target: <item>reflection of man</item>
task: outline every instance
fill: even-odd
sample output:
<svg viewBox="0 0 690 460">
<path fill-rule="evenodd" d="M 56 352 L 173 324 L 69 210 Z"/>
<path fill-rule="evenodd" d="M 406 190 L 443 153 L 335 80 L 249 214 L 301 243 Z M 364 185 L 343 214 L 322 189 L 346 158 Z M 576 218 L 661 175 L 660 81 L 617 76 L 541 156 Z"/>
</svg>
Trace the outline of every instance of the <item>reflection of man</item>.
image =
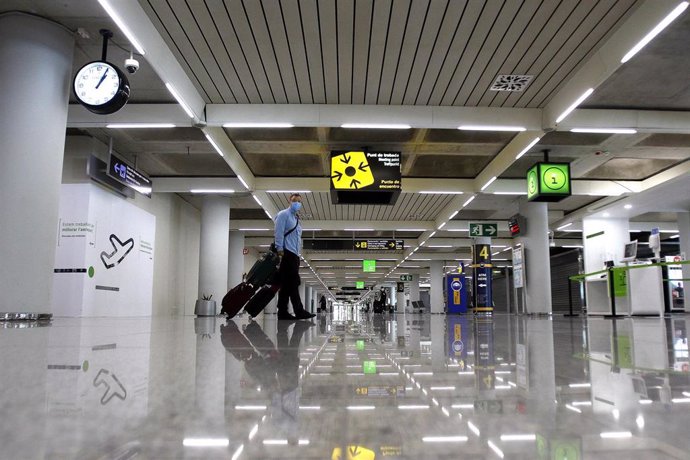
<svg viewBox="0 0 690 460">
<path fill-rule="evenodd" d="M 280 288 L 277 307 L 279 320 L 309 319 L 316 315 L 306 311 L 301 301 L 298 288 L 301 282 L 299 275 L 301 239 L 302 230 L 297 213 L 301 208 L 301 196 L 294 192 L 290 197 L 290 206 L 277 214 L 275 218 L 275 243 L 281 259 L 279 270 Z M 288 312 L 287 305 L 289 300 L 292 305 L 294 316 Z"/>
</svg>

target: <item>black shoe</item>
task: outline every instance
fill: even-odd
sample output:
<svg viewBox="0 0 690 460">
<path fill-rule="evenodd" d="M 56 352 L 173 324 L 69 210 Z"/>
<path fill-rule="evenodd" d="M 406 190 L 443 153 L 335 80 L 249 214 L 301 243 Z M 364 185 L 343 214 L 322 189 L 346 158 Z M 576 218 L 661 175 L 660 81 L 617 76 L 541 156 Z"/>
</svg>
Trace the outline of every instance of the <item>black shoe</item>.
<svg viewBox="0 0 690 460">
<path fill-rule="evenodd" d="M 307 310 L 303 310 L 301 311 L 295 312 L 295 315 L 296 319 L 310 319 L 316 316 L 315 314 L 305 311 Z"/>
<path fill-rule="evenodd" d="M 278 315 L 278 320 L 289 320 L 293 321 L 299 319 L 288 312 L 279 312 Z"/>
</svg>

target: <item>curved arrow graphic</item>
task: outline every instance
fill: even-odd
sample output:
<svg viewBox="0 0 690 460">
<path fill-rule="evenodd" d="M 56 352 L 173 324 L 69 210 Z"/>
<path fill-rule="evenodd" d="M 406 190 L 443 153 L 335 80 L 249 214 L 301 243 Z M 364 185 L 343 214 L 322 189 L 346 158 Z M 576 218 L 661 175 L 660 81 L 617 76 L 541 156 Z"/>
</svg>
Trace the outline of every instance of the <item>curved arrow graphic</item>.
<svg viewBox="0 0 690 460">
<path fill-rule="evenodd" d="M 349 164 L 351 159 L 351 157 L 346 154 L 344 154 L 340 160 L 341 162 L 345 164 Z"/>
<path fill-rule="evenodd" d="M 361 171 L 366 172 L 366 169 L 369 165 L 362 162 L 360 162 L 360 164 L 358 168 Z"/>
<path fill-rule="evenodd" d="M 357 189 L 358 189 L 358 185 L 360 184 L 360 181 L 356 179 L 353 179 L 350 184 L 350 187 Z"/>
<path fill-rule="evenodd" d="M 338 181 L 340 181 L 342 179 L 343 173 L 337 171 L 330 177 L 337 180 Z"/>
</svg>

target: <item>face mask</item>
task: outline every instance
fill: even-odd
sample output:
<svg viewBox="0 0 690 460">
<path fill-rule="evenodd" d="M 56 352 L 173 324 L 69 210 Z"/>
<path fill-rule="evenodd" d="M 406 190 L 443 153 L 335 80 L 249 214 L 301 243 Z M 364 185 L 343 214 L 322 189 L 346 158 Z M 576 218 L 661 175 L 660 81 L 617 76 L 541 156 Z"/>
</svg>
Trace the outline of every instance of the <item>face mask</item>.
<svg viewBox="0 0 690 460">
<path fill-rule="evenodd" d="M 297 212 L 301 209 L 301 203 L 299 202 L 293 202 L 290 207 L 292 211 L 296 213 Z"/>
</svg>

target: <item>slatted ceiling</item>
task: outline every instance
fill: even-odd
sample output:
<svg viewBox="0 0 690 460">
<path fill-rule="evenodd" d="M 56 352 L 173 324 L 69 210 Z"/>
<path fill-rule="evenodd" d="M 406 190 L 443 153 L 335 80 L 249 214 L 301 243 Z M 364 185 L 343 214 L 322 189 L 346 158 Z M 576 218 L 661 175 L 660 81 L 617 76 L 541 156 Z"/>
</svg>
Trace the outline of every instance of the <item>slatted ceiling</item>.
<svg viewBox="0 0 690 460">
<path fill-rule="evenodd" d="M 486 5 L 485 1 L 473 1 L 469 0 L 466 4 L 453 40 L 447 52 L 442 65 L 436 76 L 433 86 L 430 90 L 430 95 L 427 100 L 426 105 L 439 105 L 446 92 L 448 85 L 452 82 L 455 72 L 478 21 Z"/>
<path fill-rule="evenodd" d="M 496 76 L 500 74 L 500 67 L 508 59 L 527 29 L 535 20 L 535 15 L 538 9 L 543 3 L 541 0 L 526 0 L 516 12 L 509 27 L 490 59 L 485 59 L 485 65 L 479 76 L 475 79 L 476 83 L 473 88 L 463 89 L 458 96 L 458 102 L 467 106 L 479 106 L 483 96 L 490 92 L 489 89 L 495 80 Z"/>
<path fill-rule="evenodd" d="M 573 0 L 515 0 L 502 2 L 491 0 L 251 0 L 207 0 L 203 2 L 183 0 L 139 0 L 208 102 L 384 104 L 531 107 L 544 106 L 559 86 L 620 22 L 636 4 L 636 0 L 585 2 Z M 535 74 L 535 79 L 523 93 L 492 92 L 487 90 L 497 75 L 513 73 Z"/>
<path fill-rule="evenodd" d="M 355 222 L 364 221 L 402 221 L 433 220 L 441 210 L 454 198 L 448 195 L 430 194 L 402 193 L 394 206 L 372 205 L 363 206 L 347 205 L 331 205 L 329 192 L 316 192 L 302 194 L 303 214 L 311 217 L 305 220 L 304 227 L 309 227 L 309 220 L 342 220 Z M 286 209 L 290 193 L 280 193 L 268 195 L 272 203 L 279 209 Z"/>
<path fill-rule="evenodd" d="M 605 2 L 598 2 L 590 17 L 595 22 L 597 18 L 601 18 L 593 29 L 585 34 L 585 29 L 577 28 L 574 33 L 570 35 L 562 50 L 558 50 L 563 59 L 553 59 L 541 74 L 550 75 L 546 83 L 534 87 L 542 89 L 527 92 L 526 97 L 536 92 L 525 104 L 524 100 L 520 100 L 520 104 L 529 107 L 542 107 L 546 105 L 556 90 L 579 68 L 580 64 L 594 52 L 600 42 L 607 38 L 628 13 L 633 10 L 634 1 L 623 2 L 613 1 L 607 10 Z M 555 64 L 560 61 L 557 68 Z"/>
<path fill-rule="evenodd" d="M 488 64 L 495 54 L 497 49 L 505 41 L 506 33 L 499 36 L 492 35 L 492 31 L 498 30 L 509 31 L 523 5 L 525 4 L 521 2 L 514 1 L 503 3 L 499 11 L 491 24 L 487 27 L 484 41 L 479 46 L 470 65 L 462 78 L 462 84 L 449 105 L 466 105 L 470 93 L 475 89 L 477 81 L 484 75 Z M 476 32 L 483 33 L 483 29 L 478 28 Z M 491 85 L 491 81 L 487 87 Z"/>
<path fill-rule="evenodd" d="M 361 0 L 357 2 L 354 20 L 353 41 L 353 56 L 359 56 L 366 57 L 366 59 L 353 59 L 352 64 L 352 93 L 351 100 L 353 104 L 364 104 L 369 60 L 370 36 L 372 32 L 373 8 L 373 0 Z"/>
<path fill-rule="evenodd" d="M 396 68 L 392 91 L 389 100 L 389 104 L 396 105 L 402 104 L 405 93 L 408 87 L 409 79 L 415 60 L 420 49 L 422 36 L 425 29 L 432 27 L 442 19 L 443 12 L 445 8 L 433 7 L 430 1 L 418 0 L 412 2 L 399 59 Z M 444 2 L 436 2 L 437 6 Z"/>
<path fill-rule="evenodd" d="M 432 8 L 431 22 L 436 23 L 432 28 L 425 26 L 417 56 L 407 83 L 403 101 L 403 105 L 416 105 L 421 95 L 425 94 L 424 98 L 428 99 L 430 85 L 426 85 L 428 90 L 424 93 L 424 85 L 427 75 L 435 75 L 448 51 L 448 47 L 457 28 L 466 2 L 457 0 L 451 1 L 446 1 L 442 13 L 440 8 Z M 435 19 L 440 16 L 440 20 L 437 24 Z"/>
<path fill-rule="evenodd" d="M 216 28 L 207 28 L 203 33 L 200 28 L 199 23 L 210 24 L 214 23 L 206 7 L 196 8 L 193 12 L 190 4 L 181 5 L 175 4 L 171 8 L 184 28 L 188 39 L 192 42 L 207 72 L 220 96 L 221 100 L 227 103 L 239 102 L 241 100 L 246 100 L 246 96 L 242 94 L 240 98 L 236 98 L 229 81 L 233 82 L 236 88 L 241 89 L 237 76 L 232 70 L 231 66 L 223 68 L 220 63 L 217 56 L 221 54 L 216 51 L 222 49 L 222 44 L 213 32 Z M 216 54 L 211 50 L 215 48 Z"/>
</svg>

